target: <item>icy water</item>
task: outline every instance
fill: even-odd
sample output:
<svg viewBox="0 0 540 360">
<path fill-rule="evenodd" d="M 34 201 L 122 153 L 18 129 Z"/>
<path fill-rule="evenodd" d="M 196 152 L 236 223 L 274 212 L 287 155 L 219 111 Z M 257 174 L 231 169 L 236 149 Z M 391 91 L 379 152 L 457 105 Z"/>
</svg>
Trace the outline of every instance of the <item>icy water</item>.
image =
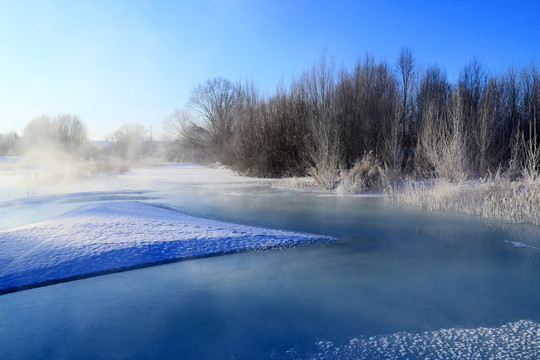
<svg viewBox="0 0 540 360">
<path fill-rule="evenodd" d="M 537 228 L 489 222 L 478 218 L 395 207 L 378 198 L 324 196 L 320 193 L 296 193 L 253 184 L 208 185 L 195 183 L 140 186 L 153 191 L 150 196 L 133 200 L 159 204 L 196 216 L 248 225 L 328 235 L 339 238 L 338 242 L 277 251 L 235 254 L 162 265 L 60 284 L 0 296 L 0 359 L 134 359 L 138 358 L 183 359 L 508 359 L 540 359 L 540 236 Z M 78 206 L 75 202 L 51 207 L 50 214 Z M 111 198 L 87 201 L 115 201 Z M 40 209 L 47 210 L 47 204 L 39 204 Z"/>
</svg>

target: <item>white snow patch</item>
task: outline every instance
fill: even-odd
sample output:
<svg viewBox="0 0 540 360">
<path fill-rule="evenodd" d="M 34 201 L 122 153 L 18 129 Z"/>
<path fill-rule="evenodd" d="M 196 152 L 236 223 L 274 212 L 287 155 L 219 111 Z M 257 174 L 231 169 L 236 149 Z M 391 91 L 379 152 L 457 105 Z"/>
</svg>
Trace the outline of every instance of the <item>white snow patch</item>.
<svg viewBox="0 0 540 360">
<path fill-rule="evenodd" d="M 322 359 L 397 359 L 495 359 L 500 360 L 523 359 L 540 359 L 540 324 L 529 320 L 522 320 L 492 328 L 481 327 L 474 329 L 467 329 L 453 328 L 421 333 L 398 333 L 390 335 L 354 338 L 341 346 L 325 340 L 320 340 L 316 342 L 319 352 L 308 356 L 309 360 Z"/>
<path fill-rule="evenodd" d="M 532 246 L 522 242 L 507 240 L 506 240 L 503 242 L 510 244 L 515 247 L 521 248 L 536 249 L 540 249 L 540 248 Z"/>
<path fill-rule="evenodd" d="M 49 283 L 122 269 L 189 258 L 245 251 L 281 249 L 336 240 L 325 236 L 252 227 L 194 217 L 171 210 L 133 201 L 109 201 L 88 204 L 55 218 L 30 225 L 0 232 L 0 293 L 40 284 Z"/>
</svg>

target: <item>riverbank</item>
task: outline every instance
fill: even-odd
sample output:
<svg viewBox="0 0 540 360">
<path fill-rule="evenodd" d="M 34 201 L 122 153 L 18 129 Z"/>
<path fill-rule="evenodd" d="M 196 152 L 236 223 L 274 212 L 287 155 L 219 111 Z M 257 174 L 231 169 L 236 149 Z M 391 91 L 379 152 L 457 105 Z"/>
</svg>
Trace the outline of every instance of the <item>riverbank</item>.
<svg viewBox="0 0 540 360">
<path fill-rule="evenodd" d="M 457 182 L 453 182 L 443 179 L 388 181 L 374 189 L 359 186 L 357 182 L 349 178 L 341 179 L 333 190 L 327 190 L 310 177 L 294 178 L 287 178 L 279 180 L 275 186 L 296 191 L 322 191 L 337 195 L 355 195 L 384 196 L 390 201 L 403 205 L 417 207 L 429 211 L 437 211 L 457 213 L 472 215 L 507 223 L 540 225 L 540 175 L 536 173 L 529 173 L 522 177 L 512 180 L 507 176 L 499 174 L 489 178 Z"/>
</svg>

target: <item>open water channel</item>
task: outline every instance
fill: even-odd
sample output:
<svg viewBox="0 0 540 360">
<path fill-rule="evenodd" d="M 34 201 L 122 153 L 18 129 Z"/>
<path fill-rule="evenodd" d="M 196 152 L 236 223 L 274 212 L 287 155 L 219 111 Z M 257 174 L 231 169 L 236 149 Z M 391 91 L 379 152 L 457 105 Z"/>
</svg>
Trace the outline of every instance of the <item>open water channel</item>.
<svg viewBox="0 0 540 360">
<path fill-rule="evenodd" d="M 338 238 L 337 242 L 277 251 L 242 253 L 185 261 L 74 281 L 0 296 L 0 359 L 151 359 L 442 359 L 457 358 L 540 359 L 540 232 L 534 226 L 501 224 L 474 217 L 425 211 L 395 206 L 378 197 L 335 196 L 316 192 L 292 192 L 254 183 L 221 185 L 192 182 L 179 184 L 146 182 L 141 188 L 153 191 L 150 198 L 136 200 L 156 203 L 195 216 L 242 224 L 327 235 Z M 67 210 L 40 205 L 40 211 L 49 211 L 50 216 Z M 37 207 L 29 207 L 28 212 L 35 214 Z"/>
</svg>

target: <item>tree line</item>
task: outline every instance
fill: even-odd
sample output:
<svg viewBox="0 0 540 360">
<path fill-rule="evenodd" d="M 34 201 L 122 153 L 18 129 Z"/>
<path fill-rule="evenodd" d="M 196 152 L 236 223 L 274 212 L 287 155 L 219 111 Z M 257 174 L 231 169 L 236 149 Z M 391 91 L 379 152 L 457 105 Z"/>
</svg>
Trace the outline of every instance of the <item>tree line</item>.
<svg viewBox="0 0 540 360">
<path fill-rule="evenodd" d="M 540 165 L 540 78 L 537 64 L 533 61 L 522 67 L 512 66 L 498 73 L 488 72 L 477 59 L 464 66 L 456 81 L 450 81 L 445 70 L 438 65 L 418 66 L 410 48 L 403 48 L 393 64 L 378 60 L 368 54 L 358 59 L 352 68 L 338 67 L 323 54 L 319 62 L 296 78 L 287 86 L 280 84 L 272 94 L 263 94 L 253 82 L 235 82 L 219 77 L 210 79 L 193 88 L 187 109 L 178 110 L 165 121 L 165 129 L 174 136 L 174 140 L 161 151 L 166 160 L 221 162 L 246 175 L 264 177 L 277 177 L 310 175 L 327 188 L 334 188 L 344 176 L 360 177 L 375 186 L 381 176 L 394 179 L 402 177 L 439 178 L 456 181 L 472 177 L 483 177 L 502 169 L 512 177 L 520 177 L 524 171 L 538 172 Z M 141 124 L 125 124 L 109 136 L 109 146 L 98 149 L 89 141 L 85 124 L 76 116 L 66 114 L 53 117 L 44 115 L 31 121 L 20 136 L 16 133 L 0 134 L 0 156 L 17 155 L 32 148 L 57 150 L 89 159 L 106 160 L 111 157 L 127 160 L 137 160 L 156 151 L 146 129 Z"/>
<path fill-rule="evenodd" d="M 253 83 L 232 82 L 220 77 L 210 79 L 194 88 L 187 109 L 175 112 L 166 122 L 167 128 L 179 138 L 184 148 L 195 152 L 208 161 L 219 161 L 245 174 L 262 177 L 311 175 L 327 188 L 335 188 L 340 174 L 366 159 L 395 176 L 440 177 L 455 181 L 471 177 L 481 177 L 501 169 L 518 173 L 528 164 L 538 171 L 539 136 L 540 82 L 538 67 L 534 61 L 523 67 L 512 66 L 499 73 L 488 72 L 478 60 L 473 60 L 463 68 L 456 82 L 450 82 L 445 70 L 438 65 L 418 66 L 410 49 L 404 47 L 393 65 L 369 55 L 358 59 L 352 69 L 338 68 L 324 54 L 318 63 L 291 82 L 288 88 L 280 84 L 272 95 L 263 95 Z M 536 157 L 531 166 L 531 150 Z"/>
<path fill-rule="evenodd" d="M 42 115 L 30 121 L 25 127 L 21 136 L 14 132 L 0 134 L 0 156 L 15 156 L 31 153 L 39 159 L 40 154 L 50 158 L 57 154 L 66 154 L 75 160 L 89 160 L 106 161 L 112 158 L 128 161 L 134 161 L 153 155 L 154 147 L 147 130 L 143 125 L 136 123 L 127 123 L 121 126 L 115 131 L 99 146 L 90 141 L 86 124 L 76 116 L 68 114 L 61 114 L 56 116 Z"/>
</svg>

